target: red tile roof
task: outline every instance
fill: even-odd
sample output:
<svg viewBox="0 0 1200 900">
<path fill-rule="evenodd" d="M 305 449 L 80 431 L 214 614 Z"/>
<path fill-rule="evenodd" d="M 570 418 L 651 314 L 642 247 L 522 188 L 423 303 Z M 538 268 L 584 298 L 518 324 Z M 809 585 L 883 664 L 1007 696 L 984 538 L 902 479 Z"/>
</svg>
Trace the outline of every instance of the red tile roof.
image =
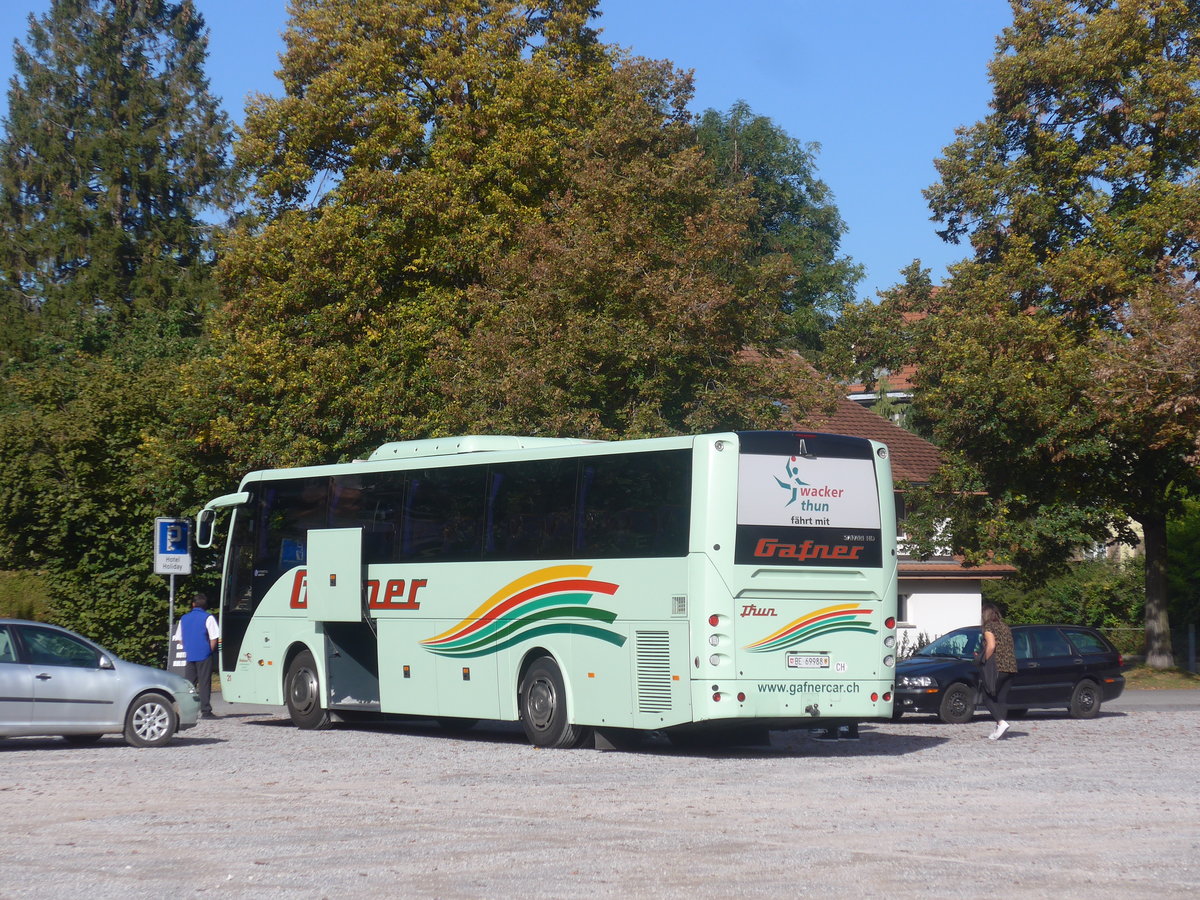
<svg viewBox="0 0 1200 900">
<path fill-rule="evenodd" d="M 841 395 L 844 387 L 835 385 L 808 362 L 793 352 L 786 360 L 800 363 L 814 378 L 826 382 L 836 393 L 831 412 L 818 409 L 809 413 L 802 422 L 803 426 L 816 430 L 878 440 L 888 445 L 894 478 L 916 484 L 928 483 L 941 463 L 941 455 L 933 444 L 899 427 L 889 420 Z M 743 362 L 758 364 L 772 364 L 773 360 L 752 349 L 745 349 L 738 355 Z"/>
<path fill-rule="evenodd" d="M 931 560 L 900 560 L 898 564 L 898 573 L 901 578 L 911 579 L 918 578 L 941 579 L 976 579 L 987 580 L 998 579 L 1015 574 L 1016 567 L 1005 564 L 984 564 L 973 566 L 966 566 L 960 557 Z"/>
<path fill-rule="evenodd" d="M 810 427 L 824 431 L 878 440 L 888 445 L 894 478 L 914 483 L 928 483 L 942 461 L 940 453 L 933 444 L 899 427 L 889 420 L 846 398 L 839 398 L 833 414 L 814 413 L 804 423 Z"/>
<path fill-rule="evenodd" d="M 887 392 L 898 392 L 909 394 L 913 392 L 913 379 L 918 368 L 911 364 L 906 364 L 896 372 L 880 376 L 868 391 L 867 385 L 861 383 L 849 384 L 844 387 L 849 394 L 878 394 L 886 382 Z"/>
</svg>

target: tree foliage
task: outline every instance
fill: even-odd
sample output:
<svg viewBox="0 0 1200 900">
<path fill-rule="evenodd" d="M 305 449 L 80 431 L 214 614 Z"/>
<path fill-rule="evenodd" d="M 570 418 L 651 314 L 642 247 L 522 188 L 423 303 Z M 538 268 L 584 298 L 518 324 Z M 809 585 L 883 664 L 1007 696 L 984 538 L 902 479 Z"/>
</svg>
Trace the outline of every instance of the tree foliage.
<svg viewBox="0 0 1200 900">
<path fill-rule="evenodd" d="M 699 118 L 695 127 L 699 144 L 713 162 L 722 181 L 736 186 L 746 181 L 757 206 L 749 227 L 750 256 L 763 259 L 779 253 L 789 258 L 794 268 L 783 288 L 781 299 L 784 311 L 791 315 L 791 341 L 797 348 L 819 349 L 822 334 L 829 328 L 839 308 L 854 300 L 854 286 L 862 278 L 862 268 L 840 253 L 840 241 L 846 229 L 826 184 L 816 176 L 817 143 L 802 144 L 765 116 L 754 114 L 748 103 L 739 100 L 725 113 L 709 108 Z"/>
<path fill-rule="evenodd" d="M 0 568 L 44 569 L 51 592 L 53 617 L 138 660 L 157 659 L 166 634 L 166 588 L 151 572 L 153 516 L 163 514 L 162 485 L 150 476 L 141 449 L 173 401 L 178 372 L 195 350 L 202 315 L 212 300 L 211 245 L 202 212 L 226 196 L 228 126 L 208 88 L 202 69 L 207 43 L 202 20 L 191 2 L 172 4 L 151 0 L 55 0 L 43 18 L 31 18 L 28 46 L 16 46 L 17 73 L 9 90 L 10 112 L 0 150 L 0 297 L 5 327 L 0 375 Z"/>
<path fill-rule="evenodd" d="M 1166 522 L 1184 490 L 1197 484 L 1194 376 L 1174 370 L 1153 373 L 1148 331 L 1172 322 L 1179 331 L 1166 341 L 1183 353 L 1196 341 L 1184 284 L 1197 272 L 1200 136 L 1199 9 L 1184 0 L 1073 2 L 1066 0 L 1013 0 L 1014 24 L 1002 34 L 991 70 L 994 98 L 990 115 L 961 132 L 936 163 L 941 180 L 926 193 L 947 240 L 969 239 L 974 256 L 952 269 L 950 279 L 915 310 L 896 305 L 876 313 L 896 323 L 901 312 L 918 369 L 915 411 L 917 424 L 975 468 L 985 488 L 1019 517 L 1066 504 L 1083 513 L 1084 537 L 1124 532 L 1127 516 L 1140 523 L 1146 554 L 1146 621 L 1149 664 L 1171 665 L 1166 605 Z"/>
<path fill-rule="evenodd" d="M 1174 627 L 1200 626 L 1200 500 L 1189 498 L 1184 501 L 1180 511 L 1168 524 L 1170 617 Z"/>
<path fill-rule="evenodd" d="M 791 317 L 849 288 L 854 269 L 836 256 L 841 224 L 805 149 L 762 119 L 723 123 L 731 135 L 743 130 L 761 162 L 732 167 L 701 140 L 689 112 L 691 78 L 667 63 L 639 59 L 598 42 L 594 0 L 480 3 L 475 0 L 293 0 L 281 72 L 284 95 L 253 99 L 235 152 L 238 170 L 252 181 L 248 204 L 231 233 L 213 235 L 202 214 L 232 195 L 225 162 L 228 126 L 204 80 L 205 29 L 192 0 L 54 0 L 20 48 L 0 161 L 0 316 L 4 317 L 0 379 L 0 567 L 45 568 L 57 617 L 133 658 L 152 660 L 164 634 L 165 584 L 149 572 L 153 516 L 184 513 L 253 467 L 350 458 L 387 439 L 480 430 L 613 437 L 794 422 L 827 397 L 797 354 L 781 352 L 797 329 Z M 202 568 L 193 585 L 216 576 Z"/>
<path fill-rule="evenodd" d="M 561 179 L 542 206 L 540 219 L 525 223 L 516 233 L 512 249 L 486 268 L 479 284 L 465 292 L 465 314 L 440 343 L 435 371 L 449 401 L 440 417 L 443 428 L 546 432 L 608 438 L 772 424 L 813 406 L 818 395 L 809 372 L 796 356 L 743 354 L 747 347 L 767 348 L 785 343 L 788 324 L 779 304 L 797 278 L 791 257 L 756 245 L 752 234 L 759 208 L 743 179 L 723 184 L 710 159 L 694 146 L 692 131 L 681 111 L 691 85 L 667 67 L 637 59 L 595 69 L 586 90 L 598 106 L 585 142 L 563 146 Z M 647 86 L 673 102 L 669 109 L 646 103 Z"/>
<path fill-rule="evenodd" d="M 1016 581 L 989 583 L 984 590 L 987 600 L 1002 605 L 1007 620 L 1014 624 L 1043 624 L 1049 622 L 1081 625 L 1105 630 L 1135 628 L 1143 619 L 1143 573 L 1140 557 L 1124 563 L 1102 559 L 1077 562 L 1055 577 L 1031 587 Z"/>
<path fill-rule="evenodd" d="M 15 75 L 9 87 L 6 133 L 0 147 L 0 319 L 4 326 L 0 349 L 27 359 L 34 341 L 83 334 L 94 342 L 137 311 L 194 305 L 195 282 L 206 278 L 206 227 L 199 216 L 205 207 L 223 198 L 229 125 L 207 88 L 201 67 L 207 47 L 202 20 L 190 0 L 176 4 L 155 0 L 55 0 L 43 18 L 31 17 L 27 44 L 15 44 Z"/>
<path fill-rule="evenodd" d="M 249 111 L 237 158 L 256 180 L 254 215 L 231 239 L 221 268 L 226 304 L 210 330 L 216 354 L 193 382 L 197 450 L 228 456 L 234 468 L 346 458 L 384 440 L 478 429 L 607 437 L 778 421 L 812 402 L 795 378 L 798 362 L 771 353 L 785 327 L 780 298 L 795 276 L 786 254 L 748 254 L 757 207 L 744 183 L 723 184 L 696 144 L 686 109 L 691 81 L 670 65 L 632 58 L 601 44 L 588 24 L 594 3 L 496 4 L 315 1 L 295 5 L 281 72 L 286 96 L 256 99 Z"/>
</svg>

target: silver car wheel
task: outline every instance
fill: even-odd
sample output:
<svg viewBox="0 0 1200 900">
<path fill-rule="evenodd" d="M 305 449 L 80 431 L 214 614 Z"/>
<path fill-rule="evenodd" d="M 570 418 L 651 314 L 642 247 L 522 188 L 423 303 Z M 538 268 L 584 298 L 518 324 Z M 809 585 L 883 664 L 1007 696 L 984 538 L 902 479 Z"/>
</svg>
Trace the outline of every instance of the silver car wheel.
<svg viewBox="0 0 1200 900">
<path fill-rule="evenodd" d="M 160 695 L 152 694 L 141 698 L 132 705 L 127 715 L 125 737 L 128 743 L 133 746 L 160 746 L 169 742 L 174 735 L 177 725 L 177 717 L 172 706 L 168 700 Z"/>
</svg>

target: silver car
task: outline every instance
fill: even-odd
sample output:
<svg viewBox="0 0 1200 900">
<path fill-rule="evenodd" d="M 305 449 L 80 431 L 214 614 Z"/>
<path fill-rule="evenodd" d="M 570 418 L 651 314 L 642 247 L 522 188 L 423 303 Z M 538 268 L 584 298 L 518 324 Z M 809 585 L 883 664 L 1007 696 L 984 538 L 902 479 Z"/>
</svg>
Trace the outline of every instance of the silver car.
<svg viewBox="0 0 1200 900">
<path fill-rule="evenodd" d="M 0 619 L 0 738 L 24 735 L 59 735 L 74 744 L 89 744 L 112 732 L 121 734 L 134 747 L 162 746 L 170 742 L 177 730 L 196 726 L 201 704 L 194 686 L 180 675 L 124 661 L 83 637 L 57 626 L 14 619 Z"/>
</svg>

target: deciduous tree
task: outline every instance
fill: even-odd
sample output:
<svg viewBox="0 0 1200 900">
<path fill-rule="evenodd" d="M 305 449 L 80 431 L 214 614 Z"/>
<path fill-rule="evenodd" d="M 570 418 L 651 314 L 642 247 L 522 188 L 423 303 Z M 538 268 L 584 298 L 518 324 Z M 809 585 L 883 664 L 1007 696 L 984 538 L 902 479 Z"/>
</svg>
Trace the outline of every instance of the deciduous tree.
<svg viewBox="0 0 1200 900">
<path fill-rule="evenodd" d="M 1154 379 L 1153 398 L 1142 390 L 1136 402 L 1111 388 L 1136 382 L 1127 363 L 1139 357 L 1137 320 L 1150 323 L 1143 304 L 1164 296 L 1164 273 L 1197 273 L 1200 137 L 1200 9 L 1185 0 L 1013 0 L 1013 25 L 1002 33 L 990 71 L 995 96 L 989 116 L 962 131 L 936 163 L 941 179 L 927 194 L 948 240 L 969 239 L 974 256 L 953 268 L 945 288 L 933 295 L 912 335 L 914 359 L 919 363 L 917 412 L 936 440 L 976 465 L 989 492 L 1038 504 L 1066 503 L 1103 511 L 1114 529 L 1129 517 L 1140 524 L 1146 555 L 1147 662 L 1158 667 L 1172 664 L 1165 595 L 1166 520 L 1185 488 L 1196 487 L 1195 422 L 1180 416 L 1194 403 L 1194 384 L 1174 376 Z"/>
<path fill-rule="evenodd" d="M 846 229 L 827 185 L 817 176 L 816 157 L 820 147 L 815 143 L 805 144 L 788 134 L 768 117 L 754 113 L 749 104 L 740 100 L 726 112 L 708 109 L 696 121 L 697 141 L 716 166 L 719 179 L 734 186 L 745 182 L 757 204 L 748 232 L 749 256 L 760 258 L 783 253 L 795 267 L 784 284 L 781 300 L 784 311 L 791 317 L 791 340 L 796 347 L 812 350 L 820 348 L 821 338 L 842 306 L 854 300 L 854 286 L 862 277 L 862 268 L 840 252 L 840 243 Z"/>
<path fill-rule="evenodd" d="M 744 184 L 724 186 L 696 144 L 689 116 L 690 81 L 669 64 L 633 59 L 600 43 L 589 23 L 596 5 L 588 0 L 557 0 L 543 4 L 308 0 L 294 5 L 281 72 L 286 94 L 252 103 L 237 158 L 257 179 L 254 216 L 233 238 L 222 266 L 226 304 L 210 330 L 217 354 L 195 379 L 199 447 L 228 455 L 236 468 L 351 457 L 384 440 L 481 429 L 602 436 L 660 433 L 707 424 L 769 422 L 797 411 L 802 393 L 779 367 L 797 365 L 772 354 L 742 355 L 747 345 L 778 345 L 791 262 L 783 254 L 747 256 L 756 207 Z"/>
</svg>

